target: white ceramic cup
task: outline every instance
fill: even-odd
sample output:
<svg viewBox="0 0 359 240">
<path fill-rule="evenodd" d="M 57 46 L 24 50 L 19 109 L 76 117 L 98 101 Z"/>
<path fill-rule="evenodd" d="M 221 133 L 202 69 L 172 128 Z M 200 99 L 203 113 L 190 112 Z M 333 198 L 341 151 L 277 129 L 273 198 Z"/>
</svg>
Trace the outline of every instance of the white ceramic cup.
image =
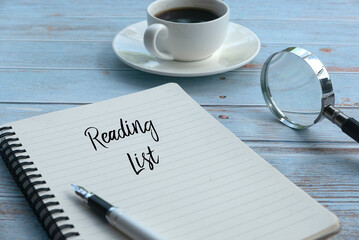
<svg viewBox="0 0 359 240">
<path fill-rule="evenodd" d="M 144 44 L 147 50 L 155 57 L 166 60 L 191 61 L 195 61 L 202 60 L 211 56 L 214 52 L 220 48 L 223 43 L 226 36 L 229 22 L 229 8 L 222 0 L 157 0 L 149 5 L 147 9 L 147 19 L 148 27 L 145 32 L 144 37 Z M 195 23 L 181 23 L 168 21 L 157 18 L 155 15 L 167 10 L 179 8 L 189 8 L 194 8 L 207 9 L 220 17 L 210 21 Z"/>
</svg>

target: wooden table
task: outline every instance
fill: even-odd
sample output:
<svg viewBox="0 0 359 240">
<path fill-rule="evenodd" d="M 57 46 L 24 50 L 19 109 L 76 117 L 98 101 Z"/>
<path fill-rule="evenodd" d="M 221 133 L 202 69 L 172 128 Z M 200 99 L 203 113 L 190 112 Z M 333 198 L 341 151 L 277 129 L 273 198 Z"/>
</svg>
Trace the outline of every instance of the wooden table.
<svg viewBox="0 0 359 240">
<path fill-rule="evenodd" d="M 43 0 L 35 1 L 21 0 L 15 1 L 1 0 L 0 8 L 0 124 L 131 93 L 169 82 L 175 82 L 182 86 L 195 100 L 259 154 L 300 187 L 322 204 L 338 215 L 343 228 L 336 239 L 359 239 L 359 145 L 343 134 L 339 128 L 325 120 L 307 130 L 297 131 L 288 128 L 276 121 L 265 105 L 261 94 L 259 78 L 261 66 L 270 54 L 290 46 L 298 46 L 310 50 L 323 61 L 331 75 L 336 95 L 336 105 L 349 115 L 359 118 L 359 0 L 332 0 L 323 2 L 318 0 L 278 0 L 274 1 L 226 0 L 231 9 L 231 21 L 244 25 L 256 33 L 261 41 L 261 52 L 250 64 L 233 71 L 208 77 L 180 78 L 158 76 L 141 72 L 124 65 L 112 51 L 111 42 L 117 32 L 129 25 L 145 19 L 145 8 L 152 0 L 133 1 L 129 0 L 77 0 Z M 4 164 L 0 160 L 0 239 L 47 239 L 46 235 L 9 174 Z"/>
</svg>

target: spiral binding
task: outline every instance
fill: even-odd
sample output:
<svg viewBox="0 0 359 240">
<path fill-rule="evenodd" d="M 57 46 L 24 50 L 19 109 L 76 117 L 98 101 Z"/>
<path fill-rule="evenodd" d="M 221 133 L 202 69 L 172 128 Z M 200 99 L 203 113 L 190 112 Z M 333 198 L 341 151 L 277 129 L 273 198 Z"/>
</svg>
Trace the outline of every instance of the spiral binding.
<svg viewBox="0 0 359 240">
<path fill-rule="evenodd" d="M 75 227 L 70 224 L 65 224 L 62 222 L 70 220 L 65 216 L 54 217 L 54 214 L 60 214 L 64 212 L 61 208 L 50 209 L 49 207 L 59 206 L 59 202 L 53 201 L 46 202 L 43 200 L 54 200 L 55 196 L 50 193 L 50 188 L 43 186 L 46 185 L 46 181 L 39 180 L 42 176 L 38 173 L 38 169 L 34 167 L 30 167 L 35 164 L 29 160 L 31 156 L 23 154 L 27 151 L 20 148 L 23 146 L 19 143 L 19 139 L 14 135 L 16 135 L 11 126 L 0 128 L 0 155 L 20 189 L 24 195 L 30 206 L 50 238 L 52 239 L 63 240 L 70 237 L 79 236 L 79 232 L 69 232 L 64 234 L 60 231 L 64 229 L 72 229 Z M 40 197 L 40 193 L 45 194 Z"/>
</svg>

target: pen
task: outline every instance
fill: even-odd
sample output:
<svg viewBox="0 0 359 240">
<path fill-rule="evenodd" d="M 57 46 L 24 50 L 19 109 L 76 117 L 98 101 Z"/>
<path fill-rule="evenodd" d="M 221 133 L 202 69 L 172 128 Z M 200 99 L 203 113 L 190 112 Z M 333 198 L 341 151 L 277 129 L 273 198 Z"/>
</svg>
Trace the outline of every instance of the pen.
<svg viewBox="0 0 359 240">
<path fill-rule="evenodd" d="M 161 240 L 161 238 L 151 231 L 136 221 L 122 213 L 120 209 L 112 205 L 96 195 L 88 191 L 83 187 L 72 184 L 72 188 L 73 187 L 76 194 L 87 203 L 90 207 L 96 211 L 102 216 L 104 216 L 109 223 L 113 226 L 132 239 L 137 240 Z"/>
</svg>

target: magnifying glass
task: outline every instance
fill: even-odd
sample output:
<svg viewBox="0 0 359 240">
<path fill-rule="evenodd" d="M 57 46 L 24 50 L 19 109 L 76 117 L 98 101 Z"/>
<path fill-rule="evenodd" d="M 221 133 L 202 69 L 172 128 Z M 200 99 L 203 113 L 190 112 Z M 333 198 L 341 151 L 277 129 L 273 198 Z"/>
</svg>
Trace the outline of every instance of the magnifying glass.
<svg viewBox="0 0 359 240">
<path fill-rule="evenodd" d="M 339 110 L 334 107 L 334 101 L 335 99 L 331 81 L 328 73 L 320 60 L 310 52 L 304 49 L 296 47 L 291 47 L 279 52 L 272 54 L 265 62 L 261 72 L 261 86 L 263 95 L 268 107 L 275 116 L 278 119 L 284 124 L 295 129 L 305 129 L 318 122 L 324 117 L 330 120 L 342 129 L 341 130 L 359 143 L 359 122 L 353 118 L 349 117 Z"/>
</svg>

